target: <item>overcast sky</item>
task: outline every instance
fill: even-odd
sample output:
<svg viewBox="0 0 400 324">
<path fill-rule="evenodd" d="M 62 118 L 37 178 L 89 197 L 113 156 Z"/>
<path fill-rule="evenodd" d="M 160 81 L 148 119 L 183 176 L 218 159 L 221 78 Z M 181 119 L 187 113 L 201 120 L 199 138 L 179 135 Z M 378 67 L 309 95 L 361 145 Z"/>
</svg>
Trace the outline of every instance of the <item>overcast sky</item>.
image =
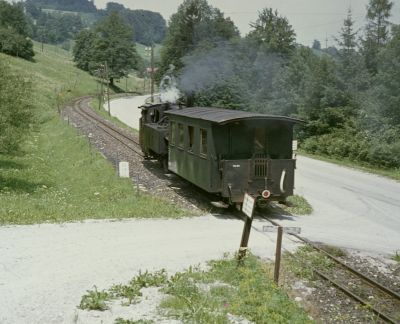
<svg viewBox="0 0 400 324">
<path fill-rule="evenodd" d="M 353 14 L 353 18 L 356 22 L 356 26 L 359 28 L 365 24 L 366 6 L 369 0 L 246 0 L 208 0 L 208 3 L 222 11 L 232 19 L 243 35 L 247 34 L 249 30 L 249 23 L 256 21 L 258 11 L 266 7 L 271 7 L 278 10 L 281 15 L 287 17 L 290 23 L 293 27 L 297 35 L 297 42 L 307 45 L 311 45 L 314 39 L 320 40 L 324 48 L 328 37 L 328 46 L 334 45 L 334 37 L 337 36 L 340 29 L 347 14 L 347 10 L 351 6 Z M 176 12 L 179 5 L 184 0 L 111 0 L 120 3 L 131 9 L 143 9 L 160 12 L 167 21 L 171 15 Z M 392 0 L 394 3 L 391 20 L 393 23 L 400 24 L 400 0 Z M 95 0 L 95 3 L 98 8 L 103 8 L 109 0 Z"/>
</svg>

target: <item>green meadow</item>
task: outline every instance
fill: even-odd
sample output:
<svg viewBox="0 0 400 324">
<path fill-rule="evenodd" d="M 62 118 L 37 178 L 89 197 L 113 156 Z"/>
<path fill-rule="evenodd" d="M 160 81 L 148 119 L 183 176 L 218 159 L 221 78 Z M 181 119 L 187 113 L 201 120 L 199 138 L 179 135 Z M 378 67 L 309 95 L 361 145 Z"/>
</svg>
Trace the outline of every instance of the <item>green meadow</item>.
<svg viewBox="0 0 400 324">
<path fill-rule="evenodd" d="M 118 178 L 111 164 L 89 145 L 88 139 L 78 133 L 76 129 L 68 125 L 59 115 L 59 111 L 65 103 L 79 96 L 96 95 L 98 84 L 89 74 L 74 67 L 70 53 L 54 46 L 44 45 L 43 53 L 40 44 L 35 44 L 35 63 L 2 54 L 0 54 L 0 60 L 8 62 L 12 69 L 31 79 L 34 84 L 32 100 L 36 108 L 35 114 L 37 118 L 35 130 L 27 136 L 20 153 L 12 156 L 0 155 L 0 224 L 30 224 L 46 222 L 64 222 L 88 219 L 113 218 L 180 217 L 185 212 L 167 202 L 135 191 L 130 180 Z M 128 80 L 131 86 L 140 81 L 133 77 Z"/>
</svg>

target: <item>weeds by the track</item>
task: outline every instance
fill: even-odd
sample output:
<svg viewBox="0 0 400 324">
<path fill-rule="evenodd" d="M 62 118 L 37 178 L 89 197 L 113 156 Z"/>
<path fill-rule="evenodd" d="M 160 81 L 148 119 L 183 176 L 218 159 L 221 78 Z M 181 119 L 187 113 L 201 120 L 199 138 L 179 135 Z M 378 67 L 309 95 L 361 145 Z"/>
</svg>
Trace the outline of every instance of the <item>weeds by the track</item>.
<svg viewBox="0 0 400 324">
<path fill-rule="evenodd" d="M 313 212 L 313 208 L 312 207 L 307 200 L 303 197 L 298 195 L 294 195 L 287 198 L 287 202 L 286 200 L 287 206 L 283 209 L 286 211 L 292 214 L 299 215 L 308 215 L 312 213 Z"/>
<path fill-rule="evenodd" d="M 199 267 L 192 267 L 185 271 L 179 272 L 168 278 L 164 271 L 153 274 L 142 274 L 132 279 L 128 285 L 118 285 L 117 291 L 122 291 L 121 287 L 141 287 L 157 286 L 166 295 L 159 308 L 160 316 L 188 323 L 230 323 L 248 320 L 254 323 L 310 323 L 307 314 L 281 290 L 277 287 L 271 278 L 269 266 L 264 264 L 253 255 L 248 255 L 241 266 L 238 266 L 236 258 L 227 256 L 221 260 L 210 262 L 208 270 L 204 270 Z M 120 294 L 115 294 L 116 285 L 106 292 L 109 296 L 109 300 L 117 298 Z M 119 323 L 138 323 L 118 318 Z M 136 302 L 139 302 L 140 295 L 136 293 Z M 121 295 L 126 302 L 127 295 Z M 129 306 L 130 304 L 123 301 L 124 305 Z"/>
</svg>

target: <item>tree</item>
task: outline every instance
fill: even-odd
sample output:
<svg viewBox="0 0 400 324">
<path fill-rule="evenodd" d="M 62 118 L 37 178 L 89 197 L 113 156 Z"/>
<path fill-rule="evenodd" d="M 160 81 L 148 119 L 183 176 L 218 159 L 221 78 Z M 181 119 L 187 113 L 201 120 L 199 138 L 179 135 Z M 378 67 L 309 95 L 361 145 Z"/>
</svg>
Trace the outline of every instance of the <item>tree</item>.
<svg viewBox="0 0 400 324">
<path fill-rule="evenodd" d="M 117 12 L 113 12 L 97 24 L 93 31 L 83 31 L 78 35 L 76 43 L 73 50 L 74 56 L 74 60 L 79 68 L 90 71 L 103 66 L 107 63 L 109 82 L 113 85 L 114 79 L 127 76 L 129 71 L 137 66 L 139 59 L 133 40 L 132 29 L 122 19 Z"/>
<path fill-rule="evenodd" d="M 16 33 L 22 36 L 27 37 L 29 36 L 29 26 L 26 19 L 24 14 L 22 5 L 19 3 L 10 4 L 3 0 L 0 0 L 0 27 L 11 29 Z"/>
<path fill-rule="evenodd" d="M 256 22 L 249 25 L 254 29 L 246 36 L 250 39 L 255 40 L 258 45 L 263 45 L 267 50 L 278 53 L 285 54 L 289 54 L 295 47 L 295 33 L 288 21 L 287 18 L 279 16 L 278 12 L 273 10 L 272 8 L 264 8 L 259 14 L 259 16 Z"/>
<path fill-rule="evenodd" d="M 34 55 L 33 44 L 28 37 L 29 33 L 29 27 L 20 4 L 10 4 L 2 0 L 0 0 L 0 52 L 3 52 L 7 54 L 31 60 Z"/>
<path fill-rule="evenodd" d="M 75 45 L 73 49 L 73 54 L 77 67 L 83 70 L 88 71 L 93 64 L 92 62 L 94 59 L 93 54 L 94 42 L 96 35 L 93 31 L 87 30 L 82 30 L 75 39 Z"/>
<path fill-rule="evenodd" d="M 301 46 L 296 49 L 290 59 L 278 75 L 274 83 L 274 98 L 272 108 L 272 112 L 279 115 L 290 116 L 290 115 L 297 116 L 299 115 L 299 109 L 303 104 L 306 85 L 312 70 L 318 63 L 318 56 L 314 54 L 312 50 L 307 47 Z"/>
<path fill-rule="evenodd" d="M 351 11 L 349 8 L 348 13 L 340 32 L 339 38 L 335 38 L 339 46 L 338 63 L 338 71 L 344 86 L 353 95 L 362 90 L 366 90 L 370 78 L 366 72 L 365 65 L 360 54 L 357 51 L 357 31 L 354 31 L 354 23 Z"/>
<path fill-rule="evenodd" d="M 388 41 L 389 35 L 389 29 L 388 31 L 390 12 L 394 3 L 387 0 L 370 0 L 369 5 L 367 8 L 367 18 L 368 22 L 366 28 L 366 32 L 365 39 L 362 40 L 363 47 L 362 48 L 367 68 L 374 75 L 377 71 L 377 58 L 380 48 Z"/>
<path fill-rule="evenodd" d="M 400 26 L 393 26 L 393 37 L 382 51 L 378 57 L 378 72 L 376 76 L 374 94 L 377 98 L 380 104 L 379 111 L 380 116 L 384 118 L 389 124 L 400 126 L 400 91 L 399 93 L 400 85 Z"/>
<path fill-rule="evenodd" d="M 34 117 L 33 110 L 33 106 L 31 98 L 32 86 L 31 82 L 25 77 L 12 71 L 8 65 L 2 60 L 0 60 L 0 153 L 12 154 L 17 151 L 22 140 L 32 126 Z"/>
<path fill-rule="evenodd" d="M 239 33 L 233 22 L 228 18 L 224 17 L 220 10 L 209 5 L 206 0 L 185 0 L 179 7 L 177 13 L 173 14 L 170 19 L 168 31 L 161 54 L 161 65 L 160 70 L 162 74 L 169 69 L 170 63 L 176 67 L 175 71 L 179 71 L 183 66 L 182 58 L 195 49 L 206 48 L 208 49 L 216 46 L 218 42 L 226 41 L 239 36 Z"/>
<path fill-rule="evenodd" d="M 321 48 L 321 44 L 319 40 L 315 39 L 313 42 L 312 49 L 317 50 L 319 50 L 320 52 Z"/>
</svg>

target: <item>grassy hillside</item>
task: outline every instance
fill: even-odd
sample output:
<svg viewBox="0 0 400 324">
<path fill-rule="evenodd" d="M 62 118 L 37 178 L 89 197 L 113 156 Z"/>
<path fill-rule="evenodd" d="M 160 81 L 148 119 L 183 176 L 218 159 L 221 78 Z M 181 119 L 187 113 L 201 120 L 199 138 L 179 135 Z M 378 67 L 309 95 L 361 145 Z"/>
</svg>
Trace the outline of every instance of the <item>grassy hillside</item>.
<svg viewBox="0 0 400 324">
<path fill-rule="evenodd" d="M 86 73 L 75 68 L 70 59 L 70 54 L 58 48 L 46 45 L 43 54 L 39 45 L 35 44 L 36 55 L 34 63 L 0 54 L 0 59 L 9 62 L 12 68 L 32 78 L 36 88 L 32 96 L 32 100 L 37 108 L 38 124 L 36 130 L 27 139 L 21 154 L 15 157 L 0 155 L 0 224 L 25 224 L 52 221 L 69 221 L 90 218 L 104 218 L 178 216 L 182 214 L 181 210 L 167 203 L 142 194 L 138 196 L 134 191 L 130 180 L 123 180 L 116 177 L 115 172 L 110 164 L 89 146 L 87 139 L 79 135 L 76 130 L 61 120 L 56 108 L 72 98 L 88 94 L 95 94 L 97 86 L 94 80 Z"/>
</svg>

